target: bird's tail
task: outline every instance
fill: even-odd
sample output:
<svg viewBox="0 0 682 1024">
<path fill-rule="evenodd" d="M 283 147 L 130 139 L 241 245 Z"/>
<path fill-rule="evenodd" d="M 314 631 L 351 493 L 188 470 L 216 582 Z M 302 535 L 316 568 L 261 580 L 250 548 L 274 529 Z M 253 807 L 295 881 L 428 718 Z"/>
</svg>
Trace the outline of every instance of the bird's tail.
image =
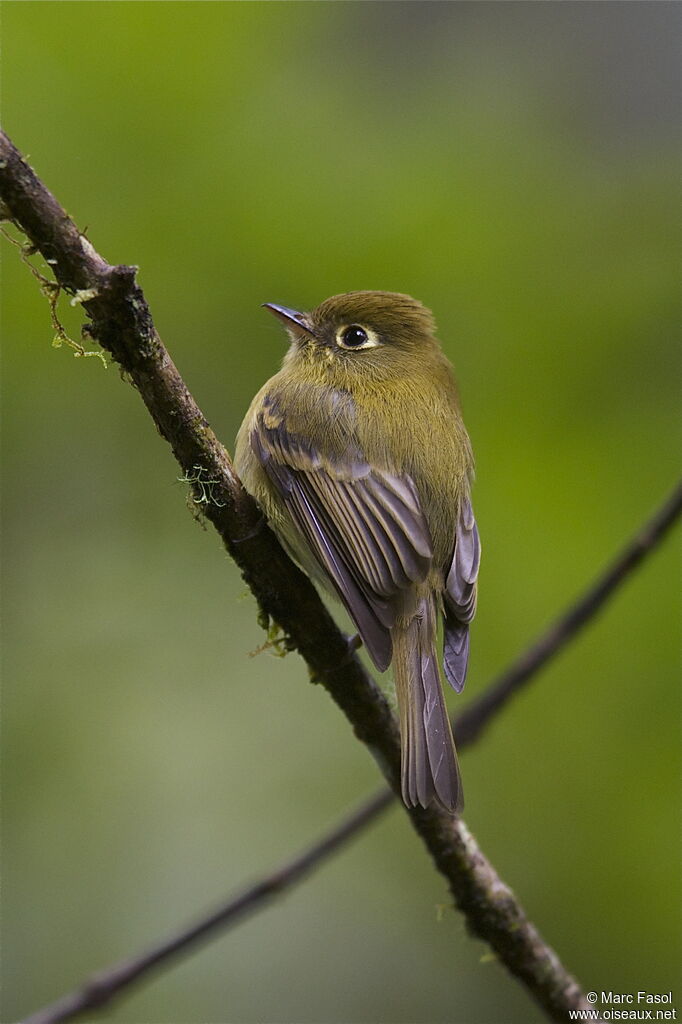
<svg viewBox="0 0 682 1024">
<path fill-rule="evenodd" d="M 433 595 L 420 598 L 415 614 L 405 623 L 396 624 L 392 631 L 394 654 L 393 663 L 400 719 L 402 791 L 404 802 L 409 806 L 427 806 L 435 801 L 454 813 L 460 811 L 463 805 L 461 781 L 455 748 L 444 699 L 436 652 L 437 626 L 436 611 Z"/>
</svg>

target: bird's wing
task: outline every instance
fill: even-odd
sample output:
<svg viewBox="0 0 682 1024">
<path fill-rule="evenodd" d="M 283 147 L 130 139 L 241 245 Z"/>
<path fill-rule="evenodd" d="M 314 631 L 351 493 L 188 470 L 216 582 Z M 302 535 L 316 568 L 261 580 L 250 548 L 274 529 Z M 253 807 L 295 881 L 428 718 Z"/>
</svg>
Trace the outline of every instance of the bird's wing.
<svg viewBox="0 0 682 1024">
<path fill-rule="evenodd" d="M 478 531 L 468 495 L 462 502 L 456 532 L 453 560 L 446 580 L 444 625 L 444 668 L 447 679 L 457 692 L 461 692 L 465 680 L 469 651 L 469 624 L 475 615 L 477 591 L 477 581 L 481 551 Z"/>
<path fill-rule="evenodd" d="M 430 533 L 412 480 L 371 467 L 358 450 L 350 450 L 339 460 L 326 458 L 306 441 L 289 433 L 282 421 L 265 423 L 263 415 L 257 418 L 250 437 L 251 446 L 295 524 L 351 616 L 374 663 L 381 672 L 387 668 L 392 658 L 391 630 L 399 610 L 401 592 L 426 576 L 433 560 Z"/>
</svg>

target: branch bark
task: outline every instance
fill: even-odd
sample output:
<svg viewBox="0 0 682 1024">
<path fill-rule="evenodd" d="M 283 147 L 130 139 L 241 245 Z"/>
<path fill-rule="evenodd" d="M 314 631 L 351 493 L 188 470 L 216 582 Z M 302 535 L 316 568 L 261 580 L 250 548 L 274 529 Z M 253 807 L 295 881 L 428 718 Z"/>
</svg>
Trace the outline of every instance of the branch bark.
<svg viewBox="0 0 682 1024">
<path fill-rule="evenodd" d="M 192 482 L 197 500 L 206 496 L 205 482 L 210 480 L 210 501 L 202 506 L 252 590 L 262 610 L 285 630 L 293 647 L 301 653 L 314 680 L 322 683 L 347 717 L 357 737 L 371 750 L 393 790 L 399 791 L 399 744 L 397 724 L 380 690 L 363 667 L 308 580 L 286 556 L 236 476 L 229 459 L 185 385 L 157 333 L 133 266 L 110 266 L 96 251 L 29 167 L 6 135 L 0 132 L 0 195 L 10 216 L 52 268 L 59 284 L 69 293 L 79 295 L 89 320 L 88 333 L 118 362 L 141 395 L 161 435 L 167 440 L 186 477 Z M 489 943 L 509 971 L 519 979 L 552 1020 L 566 1021 L 570 1010 L 591 1009 L 579 987 L 526 916 L 510 889 L 503 883 L 476 844 L 463 821 L 434 808 L 404 810 L 450 888 L 456 905 L 465 915 L 472 933 Z"/>
</svg>

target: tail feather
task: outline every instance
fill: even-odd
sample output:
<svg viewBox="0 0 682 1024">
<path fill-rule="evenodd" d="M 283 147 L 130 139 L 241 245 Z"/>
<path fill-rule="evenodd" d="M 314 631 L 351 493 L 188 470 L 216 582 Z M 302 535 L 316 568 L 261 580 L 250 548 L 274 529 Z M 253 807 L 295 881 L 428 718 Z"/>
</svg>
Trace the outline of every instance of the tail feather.
<svg viewBox="0 0 682 1024">
<path fill-rule="evenodd" d="M 402 794 L 407 806 L 426 806 L 435 801 L 451 811 L 461 811 L 463 804 L 461 782 L 453 739 L 443 695 L 436 654 L 436 617 L 433 597 L 421 598 L 415 614 L 406 625 L 396 625 L 392 632 L 394 648 L 394 671 L 400 716 L 401 736 Z"/>
</svg>

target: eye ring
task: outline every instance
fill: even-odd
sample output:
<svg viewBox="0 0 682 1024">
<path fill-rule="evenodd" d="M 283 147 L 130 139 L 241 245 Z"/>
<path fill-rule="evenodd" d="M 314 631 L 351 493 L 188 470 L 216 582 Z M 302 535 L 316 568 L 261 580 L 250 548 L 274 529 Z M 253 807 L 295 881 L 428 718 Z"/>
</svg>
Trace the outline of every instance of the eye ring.
<svg viewBox="0 0 682 1024">
<path fill-rule="evenodd" d="M 336 334 L 336 341 L 339 347 L 350 351 L 354 351 L 376 347 L 379 343 L 378 339 L 375 333 L 362 325 L 357 323 L 340 327 Z"/>
</svg>

